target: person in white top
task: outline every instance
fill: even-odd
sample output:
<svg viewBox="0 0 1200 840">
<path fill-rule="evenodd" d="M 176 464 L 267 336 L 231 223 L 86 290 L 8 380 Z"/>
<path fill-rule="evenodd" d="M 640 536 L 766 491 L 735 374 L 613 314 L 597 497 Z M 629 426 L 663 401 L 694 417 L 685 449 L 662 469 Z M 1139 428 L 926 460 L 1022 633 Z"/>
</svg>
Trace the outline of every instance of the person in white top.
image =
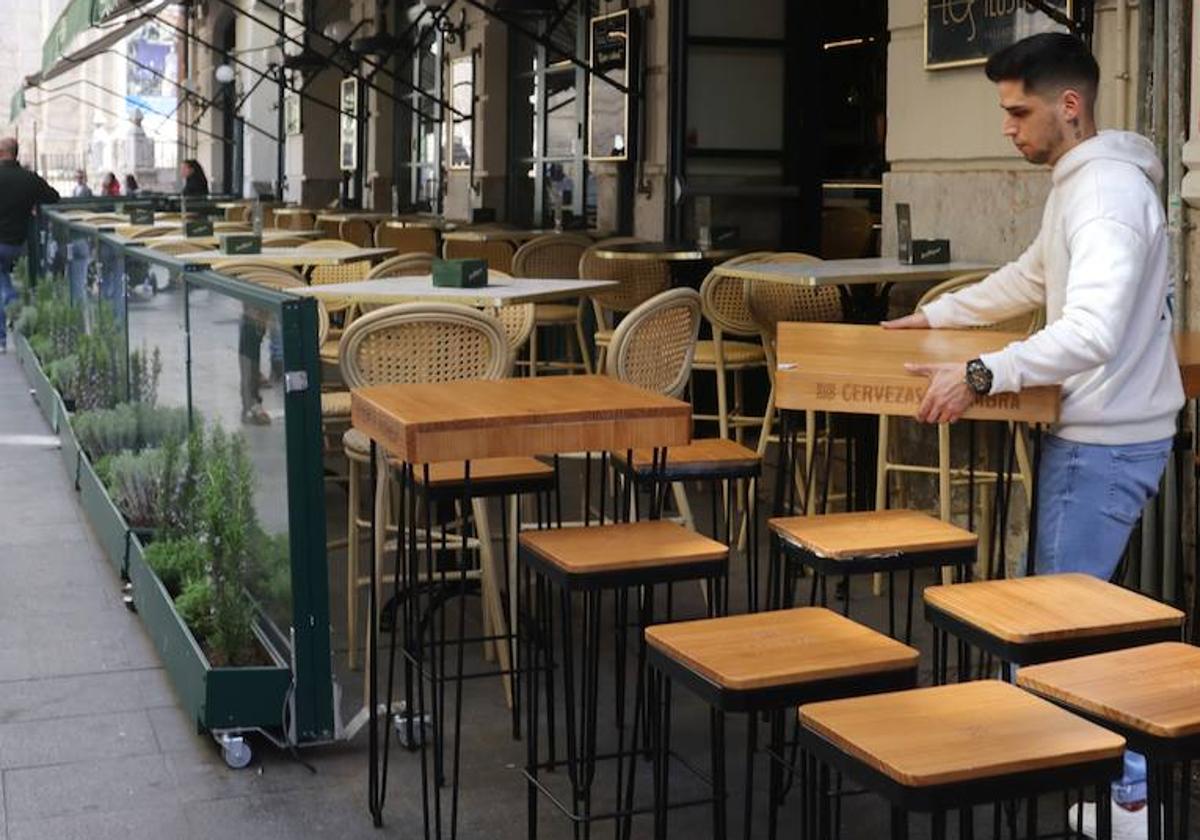
<svg viewBox="0 0 1200 840">
<path fill-rule="evenodd" d="M 1046 33 L 1029 37 L 991 56 L 985 72 L 998 87 L 1004 133 L 1030 163 L 1051 165 L 1052 185 L 1037 238 L 1019 258 L 974 285 L 935 300 L 916 313 L 882 325 L 892 329 L 973 327 L 1000 322 L 1044 306 L 1047 326 L 1025 339 L 974 360 L 907 367 L 931 380 L 917 417 L 939 424 L 958 420 L 977 397 L 1041 385 L 1062 385 L 1061 419 L 1047 437 L 1039 476 L 1038 537 L 1034 569 L 1041 573 L 1076 571 L 1111 579 L 1144 504 L 1156 493 L 1167 460 L 1184 396 L 1172 336 L 1174 290 L 1169 278 L 1165 218 L 1157 187 L 1164 173 L 1151 142 L 1134 133 L 1096 130 L 1094 111 L 1100 69 L 1085 45 L 1071 35 Z M 1145 838 L 1148 832 L 1144 759 L 1128 752 L 1124 777 L 1114 785 L 1113 838 Z M 1081 818 L 1087 836 L 1095 837 L 1095 805 L 1072 815 L 1072 826 Z"/>
</svg>

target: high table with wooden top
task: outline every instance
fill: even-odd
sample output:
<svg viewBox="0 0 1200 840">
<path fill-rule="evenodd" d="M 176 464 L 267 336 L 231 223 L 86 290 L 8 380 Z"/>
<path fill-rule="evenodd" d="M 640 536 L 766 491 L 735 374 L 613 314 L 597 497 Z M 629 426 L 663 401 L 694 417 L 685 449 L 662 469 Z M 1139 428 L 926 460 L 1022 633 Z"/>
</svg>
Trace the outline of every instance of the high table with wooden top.
<svg viewBox="0 0 1200 840">
<path fill-rule="evenodd" d="M 602 376 L 561 377 L 382 386 L 354 389 L 351 394 L 352 425 L 371 439 L 373 473 L 380 448 L 401 464 L 401 487 L 413 487 L 416 470 L 426 471 L 428 464 L 447 461 L 464 462 L 463 496 L 470 496 L 470 461 L 478 459 L 653 448 L 662 451 L 665 460 L 667 448 L 690 443 L 691 424 L 690 405 Z M 376 724 L 379 694 L 377 626 L 373 619 L 368 632 L 370 744 L 370 808 L 377 824 L 381 824 L 384 791 L 380 786 L 379 728 Z M 408 714 L 424 715 L 424 673 L 428 644 L 421 635 L 416 644 L 406 638 L 405 662 L 418 672 L 418 706 L 408 705 Z M 521 657 L 529 691 L 527 737 L 532 748 L 539 723 L 532 715 L 536 655 Z M 457 814 L 459 736 L 456 732 L 451 812 Z M 435 784 L 431 798 L 422 798 L 427 819 L 431 809 L 440 815 L 441 799 Z M 461 702 L 462 632 L 456 640 L 458 698 Z M 376 616 L 380 599 L 371 575 L 371 614 Z M 405 597 L 400 603 L 419 616 L 422 606 Z M 419 558 L 398 559 L 406 571 L 414 570 Z M 386 767 L 389 738 L 385 738 L 381 763 Z M 427 760 L 426 738 L 421 738 L 422 762 Z M 424 632 L 436 633 L 437 621 L 430 621 Z M 514 586 L 513 600 L 522 599 L 522 587 Z M 534 644 L 524 633 L 522 643 L 531 652 Z M 540 614 L 529 627 L 540 626 L 547 616 Z M 396 633 L 392 630 L 391 657 L 395 655 Z M 414 626 L 408 612 L 403 623 L 406 628 Z M 390 680 L 386 709 L 392 709 Z"/>
<path fill-rule="evenodd" d="M 1145 756 L 1147 765 L 1147 807 L 1150 838 L 1190 839 L 1192 764 L 1200 755 L 1200 648 L 1178 642 L 1166 642 L 1022 668 L 1017 677 L 1020 686 L 1120 734 L 1128 741 L 1129 749 Z M 1176 799 L 1173 776 L 1179 769 L 1179 787 Z"/>
<path fill-rule="evenodd" d="M 784 323 L 779 326 L 775 392 L 777 406 L 781 411 L 791 439 L 795 437 L 795 412 L 825 412 L 858 415 L 915 417 L 929 382 L 927 378 L 907 372 L 904 363 L 964 362 L 1023 338 L 1020 334 L 973 330 L 886 330 L 879 326 L 813 323 Z M 1019 393 L 994 395 L 977 399 L 964 415 L 964 419 L 1000 421 L 1031 426 L 1033 430 L 1034 452 L 1032 471 L 1036 474 L 1040 451 L 1039 425 L 1056 423 L 1059 413 L 1060 387 L 1048 386 L 1025 389 Z M 861 509 L 871 506 L 870 491 L 874 489 L 878 425 L 873 422 L 860 425 L 855 436 L 863 449 L 856 461 L 856 504 Z M 780 460 L 781 468 L 797 459 L 793 440 L 789 440 Z M 1034 556 L 1036 541 L 1036 516 L 1031 516 L 1029 533 L 1030 557 Z M 784 481 L 777 489 L 777 515 L 782 515 Z M 1030 508 L 1036 510 L 1036 476 Z M 942 505 L 943 518 L 947 518 L 948 506 Z M 943 485 L 941 491 L 948 496 L 949 488 Z"/>
<path fill-rule="evenodd" d="M 315 284 L 296 292 L 300 294 L 322 299 L 353 300 L 358 303 L 384 305 L 421 301 L 456 303 L 478 307 L 491 307 L 571 299 L 614 284 L 610 281 L 504 278 L 491 280 L 486 286 L 471 288 L 445 287 L 434 286 L 431 275 L 373 279 L 342 284 Z"/>
<path fill-rule="evenodd" d="M 968 273 L 994 270 L 997 266 L 990 263 L 960 260 L 942 264 L 918 265 L 903 263 L 893 256 L 868 258 L 817 260 L 810 262 L 765 262 L 719 268 L 721 274 L 742 279 L 790 284 L 810 288 L 834 286 L 840 289 L 849 319 L 861 323 L 876 323 L 887 317 L 889 292 L 895 283 L 922 283 L 945 280 Z"/>
</svg>

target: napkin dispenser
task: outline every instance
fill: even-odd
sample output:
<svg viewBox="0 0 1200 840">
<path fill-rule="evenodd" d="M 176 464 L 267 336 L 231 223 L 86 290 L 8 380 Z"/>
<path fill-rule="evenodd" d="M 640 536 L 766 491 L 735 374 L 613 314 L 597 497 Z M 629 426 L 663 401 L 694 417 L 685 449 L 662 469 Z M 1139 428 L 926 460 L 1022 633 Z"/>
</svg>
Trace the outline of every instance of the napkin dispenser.
<svg viewBox="0 0 1200 840">
<path fill-rule="evenodd" d="M 488 280 L 488 267 L 486 261 L 477 259 L 466 259 L 444 260 L 438 259 L 433 261 L 432 270 L 432 279 L 434 287 L 451 288 L 473 288 L 486 287 Z"/>
<path fill-rule="evenodd" d="M 261 253 L 262 241 L 261 237 L 252 234 L 238 233 L 220 235 L 220 252 L 231 255 L 238 255 L 257 254 Z"/>
<path fill-rule="evenodd" d="M 910 263 L 921 265 L 950 263 L 951 259 L 950 241 L 946 239 L 916 239 L 911 241 Z"/>
<path fill-rule="evenodd" d="M 209 219 L 189 219 L 184 222 L 184 233 L 186 237 L 204 237 L 213 235 L 213 222 Z"/>
<path fill-rule="evenodd" d="M 129 218 L 130 224 L 137 225 L 154 225 L 154 209 L 151 207 L 134 207 L 129 210 Z"/>
</svg>

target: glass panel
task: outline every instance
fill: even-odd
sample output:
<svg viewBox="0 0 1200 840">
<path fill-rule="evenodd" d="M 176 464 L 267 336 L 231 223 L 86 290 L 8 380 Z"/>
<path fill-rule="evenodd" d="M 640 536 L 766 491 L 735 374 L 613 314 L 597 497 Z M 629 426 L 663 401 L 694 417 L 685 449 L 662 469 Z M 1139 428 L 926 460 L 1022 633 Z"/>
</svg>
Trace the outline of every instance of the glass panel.
<svg viewBox="0 0 1200 840">
<path fill-rule="evenodd" d="M 579 142 L 579 123 L 577 107 L 576 82 L 576 74 L 573 69 L 545 73 L 546 94 L 545 103 L 546 133 L 546 157 L 573 156 L 578 152 Z"/>
<path fill-rule="evenodd" d="M 740 0 L 736 4 L 725 0 L 690 0 L 688 7 L 689 35 L 701 36 L 755 38 L 783 38 L 785 26 L 785 0 Z"/>
<path fill-rule="evenodd" d="M 232 521 L 233 528 L 243 526 L 248 551 L 234 570 L 286 640 L 292 622 L 288 540 L 288 496 L 286 435 L 282 382 L 274 375 L 282 372 L 283 340 L 278 307 L 242 301 L 190 280 L 187 293 L 192 373 L 192 398 L 195 417 L 202 418 L 213 453 L 205 453 L 209 460 L 225 457 L 228 470 L 248 469 L 248 475 L 231 480 L 231 488 L 236 490 L 238 480 L 247 480 L 252 485 L 244 522 Z"/>
<path fill-rule="evenodd" d="M 783 147 L 783 131 L 785 64 L 783 50 L 712 48 L 696 46 L 690 49 L 688 67 L 687 140 L 689 146 L 709 149 L 778 150 Z M 730 72 L 730 67 L 737 67 L 737 73 Z"/>
</svg>

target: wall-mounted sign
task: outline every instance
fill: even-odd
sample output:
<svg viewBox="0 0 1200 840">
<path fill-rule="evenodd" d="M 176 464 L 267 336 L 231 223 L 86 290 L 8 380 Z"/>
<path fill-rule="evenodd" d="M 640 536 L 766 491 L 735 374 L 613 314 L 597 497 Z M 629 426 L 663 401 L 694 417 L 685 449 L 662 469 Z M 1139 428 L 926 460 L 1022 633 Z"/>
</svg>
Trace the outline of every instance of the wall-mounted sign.
<svg viewBox="0 0 1200 840">
<path fill-rule="evenodd" d="M 358 150 L 358 127 L 357 123 L 358 83 L 357 79 L 351 77 L 342 79 L 340 89 L 340 168 L 344 171 L 353 171 L 357 168 Z"/>
<path fill-rule="evenodd" d="M 589 75 L 589 134 L 588 157 L 594 160 L 627 160 L 629 156 L 629 136 L 630 130 L 629 109 L 630 97 L 603 79 Z M 591 64 L 594 69 L 627 88 L 631 85 L 633 45 L 630 9 L 591 18 Z"/>
<path fill-rule="evenodd" d="M 993 53 L 1030 35 L 1046 32 L 1067 30 L 1048 16 L 1023 0 L 926 0 L 925 29 L 925 69 L 942 69 L 983 63 Z M 1047 0 L 1049 6 L 1073 17 L 1073 0 Z"/>
<path fill-rule="evenodd" d="M 467 169 L 471 167 L 473 150 L 474 59 L 470 55 L 452 61 L 450 65 L 451 104 L 455 110 L 462 114 L 467 114 L 466 118 L 451 114 L 451 143 L 449 168 L 454 169 Z"/>
</svg>

